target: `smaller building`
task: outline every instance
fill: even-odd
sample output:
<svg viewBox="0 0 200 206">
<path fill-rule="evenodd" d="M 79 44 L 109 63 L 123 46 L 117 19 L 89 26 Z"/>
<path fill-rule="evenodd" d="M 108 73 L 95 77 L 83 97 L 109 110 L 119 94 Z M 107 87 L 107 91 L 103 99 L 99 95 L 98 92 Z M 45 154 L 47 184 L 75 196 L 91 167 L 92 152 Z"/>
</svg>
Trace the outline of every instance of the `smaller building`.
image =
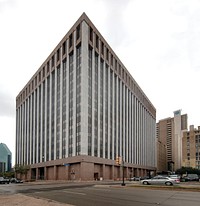
<svg viewBox="0 0 200 206">
<path fill-rule="evenodd" d="M 2 143 L 0 143 L 0 172 L 4 172 L 11 171 L 12 165 L 12 154 L 8 148 L 6 144 Z"/>
<path fill-rule="evenodd" d="M 182 161 L 182 166 L 186 167 L 190 167 L 198 169 L 200 169 L 200 127 L 199 125 L 197 130 L 196 128 L 195 130 L 194 125 L 191 125 L 189 131 L 185 131 L 183 134 L 182 147 L 182 152 L 183 156 Z"/>
<path fill-rule="evenodd" d="M 171 172 L 175 171 L 180 168 L 181 168 L 182 158 L 182 140 L 183 132 L 188 130 L 187 129 L 187 114 L 181 114 L 181 110 L 176 110 L 178 111 L 174 111 L 174 116 L 173 118 L 169 117 L 161 120 L 160 119 L 156 126 L 157 148 L 157 172 L 167 171 L 171 171 Z"/>
</svg>

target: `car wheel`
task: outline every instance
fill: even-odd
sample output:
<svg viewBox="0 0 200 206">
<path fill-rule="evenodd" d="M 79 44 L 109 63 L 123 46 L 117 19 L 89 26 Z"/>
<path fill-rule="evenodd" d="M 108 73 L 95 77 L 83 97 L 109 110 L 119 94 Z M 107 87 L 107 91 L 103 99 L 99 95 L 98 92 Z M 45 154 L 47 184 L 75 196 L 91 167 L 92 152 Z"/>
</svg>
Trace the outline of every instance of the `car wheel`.
<svg viewBox="0 0 200 206">
<path fill-rule="evenodd" d="M 173 185 L 172 182 L 166 182 L 165 185 L 169 186 Z"/>
<path fill-rule="evenodd" d="M 146 180 L 145 182 L 144 180 L 143 185 L 149 185 L 149 184 Z"/>
</svg>

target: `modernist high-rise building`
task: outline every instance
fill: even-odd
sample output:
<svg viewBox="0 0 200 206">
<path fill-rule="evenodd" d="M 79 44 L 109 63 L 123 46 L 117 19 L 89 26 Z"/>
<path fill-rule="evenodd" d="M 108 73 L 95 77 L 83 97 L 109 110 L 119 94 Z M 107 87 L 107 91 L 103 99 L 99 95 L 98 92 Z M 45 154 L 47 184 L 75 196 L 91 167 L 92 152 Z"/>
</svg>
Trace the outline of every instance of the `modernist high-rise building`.
<svg viewBox="0 0 200 206">
<path fill-rule="evenodd" d="M 182 151 L 183 155 L 182 162 L 182 166 L 187 167 L 192 167 L 198 169 L 200 169 L 200 127 L 199 125 L 197 129 L 193 127 L 195 126 L 193 125 L 191 125 L 189 131 L 185 131 L 183 134 L 183 146 Z"/>
<path fill-rule="evenodd" d="M 30 165 L 30 169 L 27 178 L 40 179 L 92 180 L 101 178 L 106 179 L 119 179 L 122 173 L 122 169 L 115 161 L 117 157 L 121 157 L 124 161 L 124 173 L 126 178 L 135 175 L 145 175 L 150 171 L 156 171 L 155 139 L 156 134 L 156 110 L 150 101 L 114 52 L 84 12 L 74 25 L 59 43 L 18 95 L 16 99 L 16 164 Z"/>
<path fill-rule="evenodd" d="M 157 168 L 159 172 L 166 171 L 173 171 L 180 168 L 182 164 L 182 142 L 183 132 L 187 130 L 187 114 L 181 115 L 181 110 L 178 110 L 174 112 L 174 117 L 172 118 L 168 118 L 160 120 L 157 124 L 157 155 Z"/>
<path fill-rule="evenodd" d="M 0 172 L 4 173 L 3 172 L 11 171 L 12 165 L 12 154 L 10 150 L 9 149 L 6 144 L 2 143 L 0 143 Z"/>
</svg>

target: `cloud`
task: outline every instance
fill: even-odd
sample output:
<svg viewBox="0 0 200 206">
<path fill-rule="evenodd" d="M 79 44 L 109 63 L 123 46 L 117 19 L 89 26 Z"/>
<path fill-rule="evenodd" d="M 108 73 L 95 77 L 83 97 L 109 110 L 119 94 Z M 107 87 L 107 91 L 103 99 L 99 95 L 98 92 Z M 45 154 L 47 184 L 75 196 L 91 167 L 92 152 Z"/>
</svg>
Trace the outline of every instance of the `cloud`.
<svg viewBox="0 0 200 206">
<path fill-rule="evenodd" d="M 15 5 L 16 1 L 14 0 L 0 0 L 0 12 L 3 11 L 9 7 L 13 7 Z"/>
<path fill-rule="evenodd" d="M 15 103 L 12 95 L 10 95 L 7 93 L 4 92 L 6 91 L 0 91 L 0 116 L 3 117 L 14 117 L 15 115 Z"/>
<path fill-rule="evenodd" d="M 105 5 L 105 16 L 106 14 L 105 23 L 105 28 L 108 33 L 109 37 L 110 35 L 111 46 L 114 45 L 118 45 L 118 47 L 126 42 L 126 38 L 125 38 L 128 32 L 127 33 L 127 28 L 124 23 L 125 21 L 126 20 L 124 11 L 126 10 L 129 4 L 130 0 L 123 0 L 125 1 L 117 0 L 111 0 L 107 1 L 104 1 Z"/>
</svg>

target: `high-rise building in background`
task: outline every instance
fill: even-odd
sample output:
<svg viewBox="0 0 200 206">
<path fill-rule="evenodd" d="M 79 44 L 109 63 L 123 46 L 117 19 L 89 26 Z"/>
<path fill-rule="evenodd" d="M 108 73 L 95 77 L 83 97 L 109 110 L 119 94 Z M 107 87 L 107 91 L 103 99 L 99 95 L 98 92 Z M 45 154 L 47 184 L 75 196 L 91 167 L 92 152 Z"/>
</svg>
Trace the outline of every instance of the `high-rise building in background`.
<svg viewBox="0 0 200 206">
<path fill-rule="evenodd" d="M 183 155 L 182 162 L 182 166 L 187 167 L 192 167 L 198 169 L 200 169 L 200 126 L 198 126 L 198 129 L 194 128 L 194 127 L 192 124 L 189 131 L 185 131 L 183 134 L 183 146 L 182 151 Z"/>
<path fill-rule="evenodd" d="M 147 175 L 148 171 L 156 171 L 155 139 L 156 125 L 156 110 L 150 101 L 122 63 L 103 37 L 85 14 L 83 14 L 55 48 L 19 94 L 16 99 L 16 164 L 29 165 L 31 168 L 28 174 L 28 178 L 35 179 L 43 179 L 90 180 L 102 178 L 105 179 L 119 179 L 122 175 L 121 167 L 115 161 L 118 156 L 124 161 L 124 172 L 125 177 Z"/>
<path fill-rule="evenodd" d="M 11 171 L 12 165 L 12 154 L 6 144 L 2 143 L 0 143 L 0 172 L 3 172 L 1 173 Z"/>
<path fill-rule="evenodd" d="M 181 115 L 181 110 L 178 110 L 174 112 L 174 117 L 172 118 L 168 118 L 160 120 L 157 124 L 157 133 L 156 131 L 157 139 L 157 171 L 161 172 L 164 171 L 174 171 L 182 166 L 182 142 L 183 132 L 187 130 L 187 114 Z"/>
</svg>

